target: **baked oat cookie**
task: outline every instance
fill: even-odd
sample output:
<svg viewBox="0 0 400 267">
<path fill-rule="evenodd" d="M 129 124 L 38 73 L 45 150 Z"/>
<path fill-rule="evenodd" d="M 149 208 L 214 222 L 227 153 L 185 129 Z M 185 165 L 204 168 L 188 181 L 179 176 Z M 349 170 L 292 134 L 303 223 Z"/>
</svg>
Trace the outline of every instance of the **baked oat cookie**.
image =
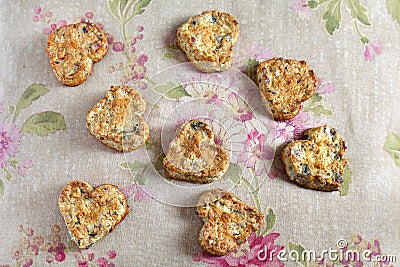
<svg viewBox="0 0 400 267">
<path fill-rule="evenodd" d="M 81 249 L 85 249 L 89 247 L 112 231 L 126 216 L 129 212 L 129 208 L 124 195 L 116 186 L 109 184 L 102 185 L 94 189 L 87 182 L 81 181 L 72 181 L 65 187 L 61 193 L 58 201 L 58 205 L 72 239 Z"/>
<path fill-rule="evenodd" d="M 282 160 L 285 166 L 286 172 L 289 178 L 304 187 L 324 191 L 334 191 L 339 189 L 343 181 L 344 170 L 347 164 L 347 160 L 344 156 L 346 150 L 346 146 L 344 141 L 334 128 L 325 125 L 319 127 L 310 129 L 304 132 L 305 140 L 296 140 L 288 143 L 283 150 L 282 155 Z"/>
<path fill-rule="evenodd" d="M 203 122 L 198 120 L 191 120 L 182 125 L 177 131 L 175 137 L 170 144 L 168 152 L 163 161 L 164 168 L 168 176 L 173 179 L 188 181 L 196 183 L 209 183 L 214 181 L 223 176 L 228 169 L 230 161 L 228 153 L 221 147 L 215 144 L 214 139 L 214 134 L 210 126 Z"/>
<path fill-rule="evenodd" d="M 199 245 L 206 251 L 211 254 L 219 256 L 225 255 L 235 250 L 241 244 L 245 242 L 249 235 L 258 230 L 262 227 L 264 220 L 264 216 L 254 208 L 248 205 L 237 198 L 231 193 L 218 189 L 214 189 L 201 195 L 196 208 L 196 212 L 204 224 L 199 233 L 198 238 Z"/>
<path fill-rule="evenodd" d="M 265 61 L 259 64 L 256 70 L 256 82 L 260 90 L 261 96 L 265 109 L 272 114 L 273 118 L 278 121 L 290 119 L 297 115 L 301 108 L 301 103 L 309 99 L 313 95 L 318 84 L 318 79 L 314 73 L 306 63 L 305 61 L 299 61 L 290 59 L 274 58 Z"/>
<path fill-rule="evenodd" d="M 232 52 L 233 46 L 237 43 L 240 30 L 238 23 L 232 15 L 216 10 L 203 11 L 202 13 L 191 18 L 177 29 L 176 36 L 177 44 L 186 55 L 188 60 L 194 63 L 194 66 L 198 69 L 204 72 L 224 71 L 230 68 L 231 64 L 233 51 Z"/>
<path fill-rule="evenodd" d="M 104 98 L 99 101 L 88 113 L 86 117 L 88 131 L 105 145 L 120 152 L 129 152 L 141 147 L 148 141 L 150 134 L 149 127 L 142 117 L 146 109 L 146 102 L 138 91 L 128 86 L 111 86 Z"/>
<path fill-rule="evenodd" d="M 69 86 L 76 86 L 84 82 L 91 73 L 93 64 L 101 60 L 106 54 L 109 47 L 106 36 L 102 30 L 99 27 L 92 23 L 81 22 L 81 23 L 67 25 L 55 30 L 49 35 L 48 40 L 47 52 L 49 56 L 51 65 L 56 78 L 62 83 Z"/>
</svg>

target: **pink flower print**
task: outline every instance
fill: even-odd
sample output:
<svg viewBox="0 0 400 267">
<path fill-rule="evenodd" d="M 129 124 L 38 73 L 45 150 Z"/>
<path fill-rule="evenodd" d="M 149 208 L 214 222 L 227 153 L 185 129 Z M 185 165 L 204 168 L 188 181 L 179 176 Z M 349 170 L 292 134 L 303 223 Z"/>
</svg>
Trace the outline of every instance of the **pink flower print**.
<svg viewBox="0 0 400 267">
<path fill-rule="evenodd" d="M 151 199 L 149 195 L 140 187 L 137 187 L 137 189 L 134 199 L 135 202 L 146 202 L 150 200 Z"/>
<path fill-rule="evenodd" d="M 275 244 L 275 240 L 279 237 L 279 233 L 271 233 L 264 236 L 260 236 L 256 237 L 255 232 L 248 237 L 247 242 L 243 244 L 236 250 L 228 255 L 219 257 L 213 256 L 208 253 L 204 251 L 202 253 L 193 255 L 193 260 L 197 262 L 202 262 L 208 264 L 207 266 L 211 266 L 228 267 L 235 266 L 239 267 L 252 266 L 284 266 L 284 263 L 280 261 L 276 255 L 278 255 L 280 251 L 284 249 L 284 246 Z M 267 258 L 263 254 L 264 251 L 274 251 L 275 257 L 267 255 Z"/>
<path fill-rule="evenodd" d="M 238 156 L 238 163 L 245 163 L 245 167 L 254 169 L 256 175 L 259 176 L 263 173 L 267 173 L 267 164 L 264 162 L 267 160 L 271 160 L 274 155 L 274 150 L 266 143 L 266 139 L 264 134 L 260 133 L 257 129 L 253 129 L 247 134 L 247 138 L 244 142 L 244 149 Z"/>
<path fill-rule="evenodd" d="M 309 19 L 311 14 L 310 9 L 308 5 L 308 1 L 306 0 L 292 0 L 292 10 L 296 12 L 302 17 Z"/>
<path fill-rule="evenodd" d="M 142 32 L 144 29 L 144 27 L 142 26 L 138 26 L 137 29 L 138 32 Z"/>
<path fill-rule="evenodd" d="M 88 267 L 88 264 L 85 260 L 84 262 L 80 261 L 79 263 L 78 261 L 78 267 Z"/>
<path fill-rule="evenodd" d="M 110 259 L 114 259 L 116 257 L 117 253 L 113 250 L 111 251 L 110 252 L 109 250 L 108 255 Z"/>
<path fill-rule="evenodd" d="M 30 258 L 26 257 L 25 256 L 22 262 L 23 264 L 22 263 L 21 267 L 27 267 L 32 266 L 33 262 L 34 261 Z"/>
<path fill-rule="evenodd" d="M 68 25 L 67 24 L 67 21 L 65 20 L 61 20 L 57 22 L 57 28 L 64 26 Z"/>
<path fill-rule="evenodd" d="M 55 258 L 56 261 L 61 262 L 65 260 L 66 256 L 64 252 L 62 251 L 60 251 L 56 253 Z"/>
<path fill-rule="evenodd" d="M 94 252 L 90 251 L 87 253 L 87 257 L 89 261 L 93 261 L 95 256 Z"/>
<path fill-rule="evenodd" d="M 113 51 L 118 52 L 122 52 L 124 49 L 125 48 L 125 44 L 121 42 L 115 42 L 112 47 Z"/>
<path fill-rule="evenodd" d="M 271 49 L 269 48 L 266 49 L 261 46 L 261 45 L 258 44 L 254 46 L 249 50 L 249 57 L 253 59 L 253 58 L 260 62 L 273 58 L 274 56 Z"/>
<path fill-rule="evenodd" d="M 337 90 L 335 84 L 333 83 L 323 83 L 323 80 L 320 78 L 318 78 L 318 85 L 316 89 L 317 92 L 321 94 L 329 94 L 335 92 Z"/>
<path fill-rule="evenodd" d="M 152 199 L 151 198 L 140 186 L 139 187 L 136 183 L 132 183 L 134 184 L 122 188 L 122 192 L 123 192 L 126 198 L 128 198 L 132 196 L 134 196 L 134 201 L 137 202 L 146 202 Z"/>
<path fill-rule="evenodd" d="M 245 102 L 236 93 L 232 92 L 232 93 L 228 95 L 228 102 L 231 106 L 231 108 L 235 111 L 236 115 L 234 118 L 236 121 L 245 122 L 251 120 L 253 117 L 253 112 L 250 110 L 246 108 L 243 107 L 247 104 L 242 102 Z"/>
<path fill-rule="evenodd" d="M 306 112 L 300 112 L 300 113 L 290 120 L 278 122 L 274 122 L 276 128 L 276 134 L 275 139 L 276 139 L 280 140 L 280 144 L 288 141 L 292 139 L 297 139 L 301 137 L 302 133 L 305 129 L 309 128 L 310 126 L 307 122 L 310 118 L 309 114 Z"/>
<path fill-rule="evenodd" d="M 46 35 L 50 35 L 52 31 L 52 29 L 47 27 L 44 29 L 44 34 Z"/>
<path fill-rule="evenodd" d="M 142 66 L 148 61 L 148 59 L 147 55 L 143 54 L 142 55 L 141 54 L 137 60 L 137 63 Z"/>
<path fill-rule="evenodd" d="M 34 13 L 36 14 L 40 14 L 42 10 L 40 6 L 36 7 L 35 6 Z"/>
<path fill-rule="evenodd" d="M 375 55 L 380 55 L 382 50 L 383 44 L 381 41 L 374 41 L 366 44 L 365 48 L 364 57 L 366 61 L 370 61 L 374 59 Z"/>
<path fill-rule="evenodd" d="M 100 267 L 107 267 L 108 263 L 107 259 L 103 257 L 101 257 L 97 259 L 97 266 Z"/>
<path fill-rule="evenodd" d="M 203 97 L 209 99 L 206 102 L 206 104 L 214 104 L 218 107 L 223 108 L 224 106 L 224 102 L 219 96 L 219 95 L 213 92 L 206 92 Z"/>
<path fill-rule="evenodd" d="M 374 57 L 373 52 L 372 53 L 371 49 L 369 45 L 366 45 L 364 55 L 365 60 L 367 61 L 371 61 Z"/>
<path fill-rule="evenodd" d="M 85 17 L 89 19 L 93 19 L 94 15 L 93 12 L 86 12 L 85 15 Z"/>
<path fill-rule="evenodd" d="M 27 175 L 28 171 L 33 165 L 33 161 L 31 160 L 25 160 L 23 161 L 17 166 L 18 174 L 22 176 L 23 176 Z"/>
<path fill-rule="evenodd" d="M 0 168 L 7 166 L 7 163 L 8 159 L 14 157 L 19 150 L 18 151 L 19 146 L 22 136 L 22 134 L 20 134 L 19 129 L 14 125 L 10 123 L 2 121 L 0 121 Z"/>
<path fill-rule="evenodd" d="M 11 258 L 17 260 L 21 259 L 23 255 L 23 249 L 20 247 L 16 247 L 15 249 L 14 247 L 11 253 Z"/>
</svg>

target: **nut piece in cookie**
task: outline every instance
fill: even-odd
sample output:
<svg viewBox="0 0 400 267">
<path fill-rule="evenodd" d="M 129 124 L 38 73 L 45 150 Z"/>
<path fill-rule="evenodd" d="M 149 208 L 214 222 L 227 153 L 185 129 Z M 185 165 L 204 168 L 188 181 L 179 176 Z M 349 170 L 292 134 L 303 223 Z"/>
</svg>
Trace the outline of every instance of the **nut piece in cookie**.
<svg viewBox="0 0 400 267">
<path fill-rule="evenodd" d="M 193 62 L 196 68 L 204 72 L 224 71 L 230 68 L 232 59 L 232 51 L 233 47 L 237 42 L 240 30 L 238 23 L 232 15 L 216 10 L 209 10 L 202 13 L 191 18 L 177 29 L 176 36 L 177 44 L 186 55 L 189 61 Z"/>
<path fill-rule="evenodd" d="M 67 25 L 55 30 L 49 35 L 48 40 L 47 52 L 49 56 L 51 65 L 56 78 L 62 83 L 69 86 L 76 86 L 84 82 L 91 73 L 93 64 L 101 60 L 106 54 L 109 47 L 106 36 L 102 30 L 96 25 L 92 23 L 81 22 L 81 23 Z"/>
<path fill-rule="evenodd" d="M 146 102 L 138 91 L 128 86 L 113 86 L 107 92 L 105 97 L 98 102 L 88 113 L 86 117 L 88 131 L 105 145 L 120 152 L 127 152 L 132 151 L 142 146 L 148 141 L 150 134 L 149 127 L 142 117 L 146 109 Z"/>
<path fill-rule="evenodd" d="M 202 194 L 199 200 L 196 209 L 197 214 L 204 224 L 199 233 L 198 238 L 199 245 L 206 251 L 211 254 L 219 256 L 225 255 L 235 250 L 241 244 L 245 242 L 249 235 L 261 228 L 264 220 L 264 216 L 254 208 L 248 205 L 237 198 L 231 193 L 219 189 L 215 189 Z"/>
<path fill-rule="evenodd" d="M 86 182 L 82 181 L 72 181 L 65 187 L 61 193 L 58 201 L 58 205 L 72 239 L 81 249 L 85 249 L 89 247 L 112 231 L 126 216 L 129 212 L 129 208 L 124 195 L 116 186 L 108 184 L 102 185 L 94 189 Z"/>
<path fill-rule="evenodd" d="M 318 83 L 317 78 L 305 61 L 301 61 L 279 58 L 274 58 L 265 61 L 259 64 L 256 70 L 256 82 L 260 90 L 261 96 L 265 109 L 269 112 L 271 112 L 274 119 L 279 121 L 284 120 L 288 120 L 297 115 L 301 108 L 301 103 L 309 99 L 314 93 Z"/>
<path fill-rule="evenodd" d="M 285 166 L 286 172 L 289 178 L 304 187 L 324 191 L 335 191 L 339 189 L 343 181 L 344 170 L 347 164 L 347 160 L 344 156 L 346 148 L 345 142 L 335 129 L 329 126 L 325 125 L 316 128 L 312 128 L 304 132 L 305 140 L 296 140 L 288 143 L 283 150 L 282 155 L 282 160 Z"/>
<path fill-rule="evenodd" d="M 228 153 L 221 147 L 215 144 L 214 139 L 214 134 L 210 126 L 203 122 L 198 120 L 191 120 L 182 125 L 177 131 L 175 137 L 170 144 L 168 152 L 163 161 L 164 168 L 168 176 L 173 179 L 182 180 L 197 183 L 209 183 L 214 181 L 223 176 L 228 169 L 230 161 Z"/>
</svg>

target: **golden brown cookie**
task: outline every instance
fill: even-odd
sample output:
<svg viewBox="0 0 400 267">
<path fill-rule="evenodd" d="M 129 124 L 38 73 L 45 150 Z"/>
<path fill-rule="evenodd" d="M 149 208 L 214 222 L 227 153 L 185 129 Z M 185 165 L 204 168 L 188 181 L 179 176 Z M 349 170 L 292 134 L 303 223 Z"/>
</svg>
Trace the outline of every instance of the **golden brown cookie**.
<svg viewBox="0 0 400 267">
<path fill-rule="evenodd" d="M 273 118 L 278 121 L 290 119 L 297 115 L 301 108 L 301 103 L 309 99 L 314 93 L 318 83 L 318 80 L 314 73 L 306 63 L 305 61 L 301 61 L 279 58 L 273 58 L 260 63 L 257 68 L 256 75 L 256 82 L 260 90 L 262 96 L 261 98 L 266 110 L 272 113 Z"/>
<path fill-rule="evenodd" d="M 199 233 L 198 238 L 199 245 L 206 251 L 211 254 L 219 256 L 226 255 L 235 250 L 238 246 L 246 241 L 249 235 L 261 228 L 264 220 L 264 216 L 254 208 L 248 205 L 237 198 L 231 193 L 219 189 L 215 189 L 202 194 L 199 200 L 196 209 L 197 214 L 204 224 Z"/>
<path fill-rule="evenodd" d="M 109 47 L 106 36 L 102 30 L 99 27 L 92 23 L 81 22 L 80 23 L 63 26 L 55 30 L 49 35 L 48 40 L 47 52 L 49 56 L 51 65 L 56 78 L 62 83 L 69 86 L 76 86 L 84 82 L 91 73 L 93 64 L 101 60 L 106 54 Z"/>
<path fill-rule="evenodd" d="M 238 23 L 232 15 L 216 10 L 208 10 L 191 18 L 177 29 L 176 38 L 178 46 L 184 51 L 189 61 L 193 62 L 196 68 L 204 72 L 224 71 L 230 68 L 233 54 L 232 50 L 238 39 L 240 29 Z"/>
<path fill-rule="evenodd" d="M 129 152 L 141 147 L 148 141 L 150 134 L 148 125 L 142 117 L 146 109 L 146 102 L 138 91 L 128 86 L 113 86 L 107 92 L 105 97 L 98 102 L 88 113 L 86 117 L 88 131 L 105 145 L 120 152 Z"/>
<path fill-rule="evenodd" d="M 296 140 L 288 143 L 283 150 L 282 155 L 282 160 L 285 166 L 286 172 L 289 178 L 304 187 L 324 191 L 334 191 L 339 189 L 343 181 L 344 170 L 347 164 L 347 160 L 344 156 L 346 150 L 346 146 L 344 141 L 334 128 L 325 125 L 319 127 L 310 129 L 304 132 L 305 140 Z"/>
<path fill-rule="evenodd" d="M 174 139 L 170 144 L 168 152 L 163 162 L 164 168 L 168 176 L 173 179 L 188 181 L 196 183 L 209 183 L 214 181 L 221 177 L 228 170 L 230 161 L 228 153 L 221 147 L 215 144 L 214 139 L 214 134 L 210 126 L 203 122 L 198 120 L 191 120 L 182 125 L 177 131 Z"/>
<path fill-rule="evenodd" d="M 61 193 L 58 201 L 58 205 L 72 239 L 81 249 L 85 249 L 89 247 L 112 231 L 126 216 L 129 212 L 129 208 L 124 195 L 116 186 L 108 184 L 102 185 L 94 189 L 87 183 L 83 181 L 72 181 L 65 187 Z"/>
</svg>

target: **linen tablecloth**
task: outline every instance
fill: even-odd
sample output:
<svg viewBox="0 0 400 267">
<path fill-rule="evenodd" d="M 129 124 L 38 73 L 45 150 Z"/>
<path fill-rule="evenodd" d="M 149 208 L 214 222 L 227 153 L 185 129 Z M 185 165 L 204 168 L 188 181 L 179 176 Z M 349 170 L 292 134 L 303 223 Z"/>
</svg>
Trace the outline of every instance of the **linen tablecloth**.
<svg viewBox="0 0 400 267">
<path fill-rule="evenodd" d="M 400 0 L 349 0 L 193 1 L 127 0 L 89 1 L 3 1 L 1 2 L 0 87 L 0 266 L 319 266 L 400 266 L 400 107 L 399 103 L 400 81 Z M 56 202 L 62 189 L 70 180 L 86 180 L 95 187 L 105 183 L 115 184 L 126 193 L 131 212 L 113 232 L 87 250 L 80 250 L 72 243 Z M 302 131 L 326 123 L 336 128 L 346 141 L 349 162 L 340 191 L 330 193 L 304 189 L 289 181 L 279 160 L 281 147 L 290 140 L 301 138 Z M 221 186 L 265 214 L 265 227 L 251 236 L 235 251 L 224 257 L 214 257 L 202 251 L 197 242 L 197 234 L 202 225 L 195 212 L 194 204 L 202 191 Z M 215 141 L 227 149 L 231 156 L 231 166 L 225 177 L 210 185 L 196 185 L 164 179 L 161 162 L 176 129 L 182 122 L 198 117 L 209 123 L 215 132 Z M 85 115 L 112 85 L 130 85 L 140 91 L 149 104 L 145 116 L 151 128 L 151 138 L 144 148 L 129 153 L 119 153 L 101 144 L 86 129 Z M 232 69 L 223 73 L 200 73 L 191 66 L 177 46 L 174 38 L 176 28 L 190 17 L 209 9 L 216 9 L 234 14 L 241 27 L 239 40 L 234 49 Z M 293 120 L 279 122 L 271 121 L 262 106 L 257 88 L 252 81 L 257 63 L 273 57 L 280 57 L 306 60 L 318 77 L 319 85 L 315 93 Z M 84 84 L 69 88 L 59 83 L 53 74 L 46 51 L 48 34 L 55 28 L 80 21 L 94 22 L 106 32 L 110 48 L 105 58 L 94 65 L 92 74 Z M 346 251 L 358 252 L 358 258 L 345 258 Z"/>
</svg>

